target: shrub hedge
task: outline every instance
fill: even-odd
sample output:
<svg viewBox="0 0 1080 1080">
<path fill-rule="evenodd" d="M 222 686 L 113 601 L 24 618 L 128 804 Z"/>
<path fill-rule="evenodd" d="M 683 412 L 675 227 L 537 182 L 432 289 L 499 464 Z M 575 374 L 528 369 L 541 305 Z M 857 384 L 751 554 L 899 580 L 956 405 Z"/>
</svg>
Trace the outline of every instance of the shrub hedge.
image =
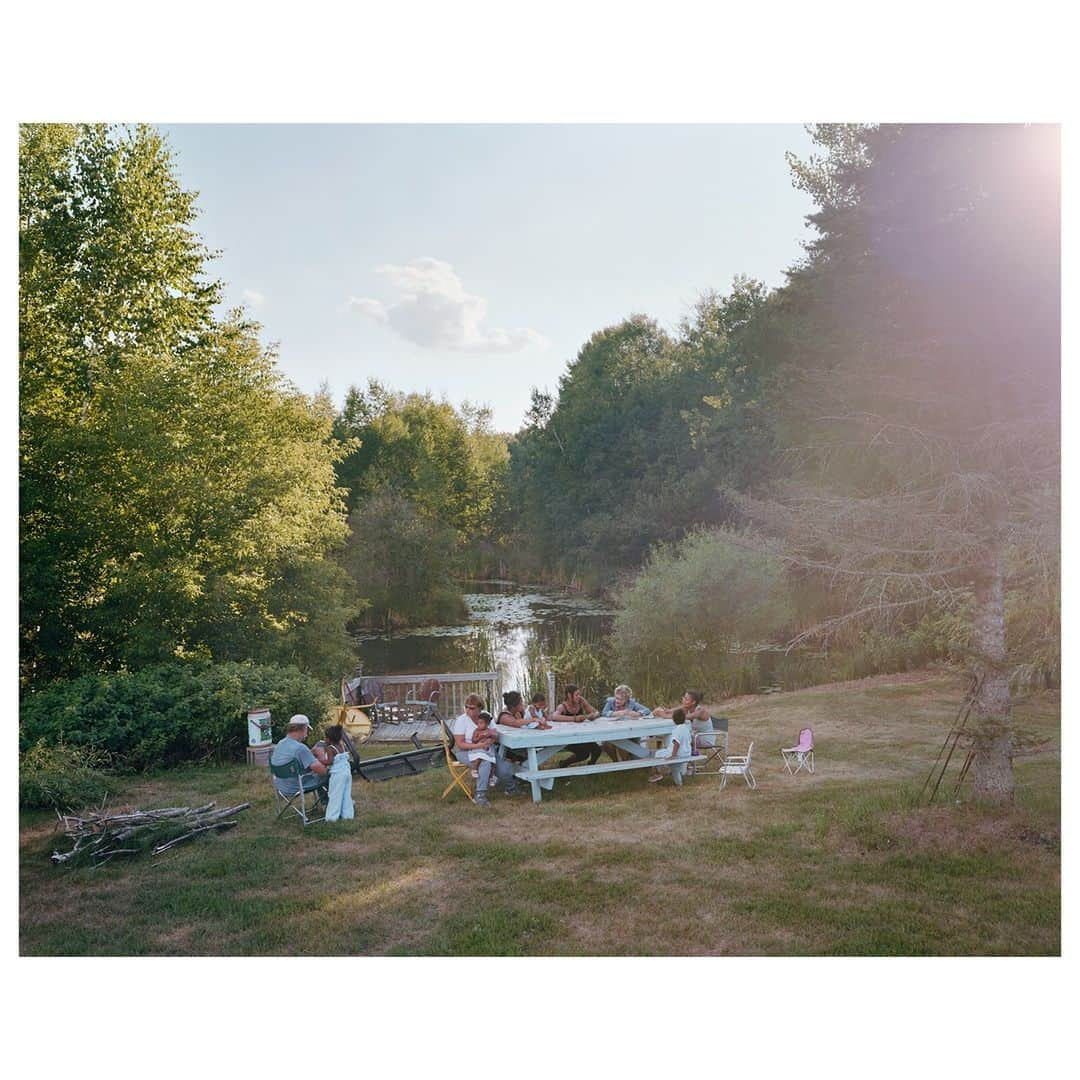
<svg viewBox="0 0 1080 1080">
<path fill-rule="evenodd" d="M 293 713 L 305 713 L 318 729 L 334 699 L 322 683 L 292 667 L 238 663 L 180 662 L 148 667 L 128 673 L 96 674 L 58 682 L 25 697 L 20 706 L 20 751 L 24 753 L 43 739 L 46 744 L 91 748 L 108 753 L 115 768 L 135 770 L 167 767 L 187 762 L 238 758 L 247 743 L 246 710 L 264 706 L 271 710 L 275 740 L 283 735 L 285 723 Z"/>
<path fill-rule="evenodd" d="M 109 765 L 108 755 L 88 746 L 74 747 L 61 742 L 51 743 L 41 739 L 19 756 L 19 805 L 23 808 L 52 808 L 58 811 L 67 811 L 98 803 L 110 792 L 112 783 L 102 770 Z"/>
</svg>

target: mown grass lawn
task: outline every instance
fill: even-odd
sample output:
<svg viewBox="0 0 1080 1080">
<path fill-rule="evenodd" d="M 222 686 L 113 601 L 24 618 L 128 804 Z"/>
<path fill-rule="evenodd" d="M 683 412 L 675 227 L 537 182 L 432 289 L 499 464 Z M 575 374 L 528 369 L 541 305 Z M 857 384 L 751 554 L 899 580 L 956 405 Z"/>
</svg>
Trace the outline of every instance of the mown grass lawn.
<svg viewBox="0 0 1080 1080">
<path fill-rule="evenodd" d="M 21 950 L 23 954 L 168 955 L 244 954 L 493 955 L 1059 954 L 1060 950 L 1060 775 L 1058 694 L 1038 694 L 1015 706 L 1015 723 L 1029 736 L 1053 744 L 1017 760 L 1017 806 L 1008 813 L 971 806 L 968 790 L 931 808 L 911 808 L 963 696 L 959 676 L 929 673 L 739 700 L 721 710 L 731 718 L 731 751 L 740 752 L 754 739 L 756 792 L 737 780 L 720 792 L 716 777 L 701 777 L 682 788 L 647 784 L 641 771 L 559 782 L 541 805 L 496 794 L 492 811 L 480 812 L 457 795 L 441 802 L 445 769 L 374 785 L 356 781 L 357 820 L 302 829 L 298 819 L 276 821 L 265 770 L 238 766 L 193 768 L 130 780 L 110 803 L 142 807 L 252 801 L 236 830 L 179 847 L 161 858 L 93 869 L 55 869 L 47 856 L 65 841 L 47 814 L 23 814 L 20 831 Z M 778 752 L 807 723 L 815 729 L 818 772 L 788 777 Z"/>
</svg>

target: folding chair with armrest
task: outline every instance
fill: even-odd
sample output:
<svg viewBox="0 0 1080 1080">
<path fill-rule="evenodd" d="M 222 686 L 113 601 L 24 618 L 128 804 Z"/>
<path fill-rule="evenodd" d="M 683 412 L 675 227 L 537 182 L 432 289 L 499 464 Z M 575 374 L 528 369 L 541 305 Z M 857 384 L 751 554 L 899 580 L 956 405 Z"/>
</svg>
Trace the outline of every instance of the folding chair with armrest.
<svg viewBox="0 0 1080 1080">
<path fill-rule="evenodd" d="M 325 808 L 322 815 L 315 816 L 309 811 L 307 797 L 311 795 L 313 800 L 311 811 L 318 810 L 320 789 L 326 790 L 321 777 L 304 769 L 298 760 L 294 759 L 282 765 L 269 764 L 275 795 L 275 805 L 283 804 L 277 815 L 277 820 L 290 808 L 300 817 L 304 825 L 324 820 Z M 290 795 L 280 791 L 276 780 L 296 780 L 299 791 Z M 317 782 L 305 788 L 305 780 L 309 781 L 314 777 Z"/>
<path fill-rule="evenodd" d="M 712 717 L 713 731 L 694 732 L 692 751 L 694 756 L 705 755 L 706 761 L 689 764 L 688 775 L 692 777 L 696 775 L 720 774 L 728 750 L 729 722 L 728 717 Z"/>
<path fill-rule="evenodd" d="M 813 774 L 815 770 L 813 733 L 812 728 L 807 727 L 800 731 L 798 745 L 780 749 L 788 772 L 793 775 L 804 769 Z"/>
<path fill-rule="evenodd" d="M 720 771 L 720 789 L 725 788 L 728 775 L 741 775 L 751 789 L 756 788 L 756 781 L 751 771 L 751 757 L 754 743 L 751 742 L 745 755 L 730 755 L 726 756 Z"/>
</svg>

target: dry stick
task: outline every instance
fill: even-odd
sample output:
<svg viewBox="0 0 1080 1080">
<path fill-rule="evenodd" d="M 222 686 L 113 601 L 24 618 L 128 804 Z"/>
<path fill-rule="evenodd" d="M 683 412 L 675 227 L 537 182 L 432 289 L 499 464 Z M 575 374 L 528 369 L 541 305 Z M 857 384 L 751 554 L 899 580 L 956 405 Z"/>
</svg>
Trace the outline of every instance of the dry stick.
<svg viewBox="0 0 1080 1080">
<path fill-rule="evenodd" d="M 948 732 L 935 760 L 930 770 L 917 799 L 917 803 L 921 802 L 922 798 L 930 784 L 937 769 L 942 757 L 945 753 L 950 739 L 954 737 L 958 731 L 964 707 L 962 704 L 961 709 Z M 929 801 L 932 801 L 932 795 Z"/>
<path fill-rule="evenodd" d="M 216 820 L 250 808 L 249 802 L 218 811 L 203 819 L 206 823 L 196 828 L 190 832 L 154 848 L 150 854 L 157 855 L 191 837 L 208 830 L 229 828 L 237 824 L 236 820 L 228 821 Z"/>
<path fill-rule="evenodd" d="M 222 830 L 234 826 L 238 823 L 234 820 L 228 821 L 217 822 L 200 827 L 155 848 L 151 852 L 152 857 L 158 855 L 178 844 L 206 831 L 217 830 Z"/>
<path fill-rule="evenodd" d="M 94 867 L 103 865 L 115 855 L 139 854 L 142 849 L 113 847 L 137 835 L 142 835 L 165 826 L 182 823 L 193 828 L 188 832 L 154 848 L 152 854 L 156 855 L 181 842 L 203 832 L 233 827 L 237 822 L 221 820 L 251 807 L 248 802 L 214 811 L 215 803 L 211 802 L 196 808 L 173 807 L 147 811 L 138 810 L 108 816 L 93 812 L 81 817 L 72 814 L 61 816 L 67 836 L 74 841 L 72 850 L 66 853 L 54 852 L 51 859 L 56 864 L 72 861 L 78 857 L 88 855 Z"/>
<path fill-rule="evenodd" d="M 974 759 L 975 753 L 974 747 L 970 747 L 957 779 L 953 792 L 953 799 L 955 800 L 961 786 Z"/>
</svg>

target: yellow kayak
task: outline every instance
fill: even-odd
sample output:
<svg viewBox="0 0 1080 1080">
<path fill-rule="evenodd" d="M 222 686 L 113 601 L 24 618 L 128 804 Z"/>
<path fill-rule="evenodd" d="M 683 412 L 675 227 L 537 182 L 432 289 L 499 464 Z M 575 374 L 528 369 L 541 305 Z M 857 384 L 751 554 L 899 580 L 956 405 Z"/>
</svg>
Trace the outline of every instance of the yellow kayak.
<svg viewBox="0 0 1080 1080">
<path fill-rule="evenodd" d="M 364 743 L 371 736 L 373 725 L 368 713 L 361 706 L 351 705 L 342 705 L 337 709 L 336 722 L 344 727 L 346 733 L 354 744 Z"/>
</svg>

